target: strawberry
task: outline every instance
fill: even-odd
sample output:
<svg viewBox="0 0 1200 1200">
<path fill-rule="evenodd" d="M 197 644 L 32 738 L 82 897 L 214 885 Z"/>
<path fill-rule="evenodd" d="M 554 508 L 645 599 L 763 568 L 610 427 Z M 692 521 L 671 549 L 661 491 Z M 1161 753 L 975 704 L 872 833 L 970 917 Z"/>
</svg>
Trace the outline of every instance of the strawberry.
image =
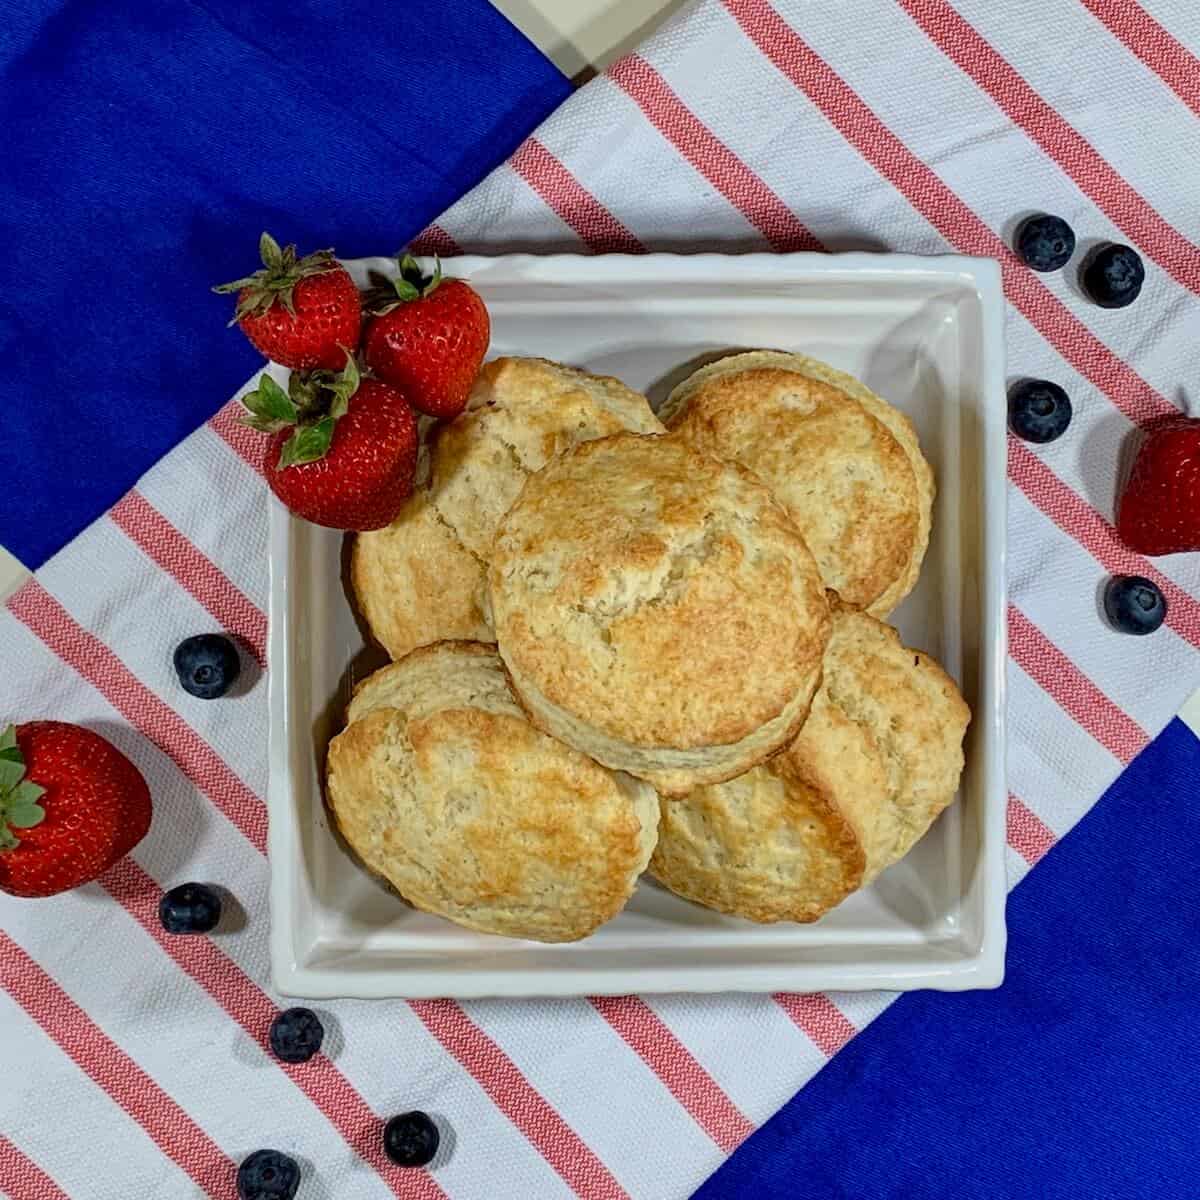
<svg viewBox="0 0 1200 1200">
<path fill-rule="evenodd" d="M 239 292 L 237 306 L 231 324 L 238 324 L 252 344 L 267 358 L 296 370 L 319 368 L 338 369 L 343 362 L 346 350 L 357 350 L 361 324 L 361 297 L 347 270 L 333 258 L 333 250 L 320 250 L 298 260 L 294 244 L 282 249 L 266 231 L 260 237 L 260 254 L 264 267 L 252 275 L 214 288 L 215 293 Z"/>
<path fill-rule="evenodd" d="M 490 318 L 481 297 L 466 283 L 458 279 L 444 279 L 438 263 L 432 276 L 424 277 L 415 259 L 405 254 L 399 261 L 399 275 L 372 293 L 364 342 L 364 360 L 378 377 L 402 389 L 414 407 L 427 415 L 449 421 L 462 412 L 490 340 Z"/>
<path fill-rule="evenodd" d="M 371 530 L 391 524 L 412 491 L 419 441 L 417 418 L 400 391 L 379 380 L 360 377 L 353 357 L 349 355 L 343 372 L 318 371 L 304 377 L 293 373 L 287 393 L 266 374 L 260 376 L 259 387 L 242 400 L 249 411 L 243 423 L 273 435 L 265 451 L 264 470 L 270 488 L 292 512 L 313 523 L 343 530 Z"/>
<path fill-rule="evenodd" d="M 151 819 L 151 798 L 146 783 L 133 763 L 101 736 L 85 728 L 59 721 L 37 721 L 7 728 L 0 736 L 0 891 L 23 897 L 42 897 L 57 894 L 93 880 L 130 851 L 147 832 Z"/>
<path fill-rule="evenodd" d="M 1117 532 L 1129 548 L 1144 555 L 1161 555 L 1179 552 L 1200 550 L 1200 419 L 1181 417 L 1167 420 L 1149 433 L 1136 458 L 1131 476 L 1120 503 Z"/>
</svg>

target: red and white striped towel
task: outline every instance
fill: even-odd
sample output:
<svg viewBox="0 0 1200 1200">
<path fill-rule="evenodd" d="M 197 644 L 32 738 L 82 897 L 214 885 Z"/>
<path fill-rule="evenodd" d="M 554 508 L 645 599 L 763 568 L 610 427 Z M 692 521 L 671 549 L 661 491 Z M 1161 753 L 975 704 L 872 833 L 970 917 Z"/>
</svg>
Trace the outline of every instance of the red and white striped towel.
<svg viewBox="0 0 1200 1200">
<path fill-rule="evenodd" d="M 280 1002 L 268 986 L 265 834 L 266 710 L 262 684 L 218 704 L 183 703 L 169 653 L 181 636 L 218 625 L 263 651 L 266 595 L 264 486 L 254 467 L 256 443 L 225 410 L 160 463 L 117 507 L 47 565 L 0 616 L 0 713 L 22 720 L 49 714 L 99 728 L 141 766 L 158 801 L 152 835 L 101 882 L 48 902 L 0 902 L 0 1189 L 12 1199 L 233 1196 L 233 1163 L 260 1145 L 277 1145 L 305 1163 L 305 1197 L 683 1197 L 890 1000 L 885 994 L 504 1002 L 326 1003 L 328 1057 L 290 1068 L 264 1052 L 265 1031 Z M 1148 562 L 1121 547 L 1110 526 L 1120 449 L 1135 426 L 1186 403 L 1196 385 L 1200 276 L 1195 171 L 1200 156 L 1200 15 L 1189 0 L 958 0 L 869 0 L 705 0 L 575 96 L 503 165 L 422 236 L 429 251 L 872 248 L 993 255 L 1005 265 L 1009 373 L 1049 377 L 1071 392 L 1077 414 L 1070 435 L 1044 449 L 1011 443 L 1010 878 L 1015 885 L 1171 715 L 1200 675 L 1200 559 L 1189 555 Z M 1035 276 L 1006 249 L 1016 219 L 1041 208 L 1066 217 L 1082 239 L 1129 241 L 1145 256 L 1148 283 L 1134 308 L 1112 313 L 1086 303 L 1068 275 Z M 187 877 L 227 881 L 245 912 L 237 930 L 212 938 L 164 938 L 154 915 L 159 889 Z M 1170 598 L 1168 626 L 1149 640 L 1111 634 L 1098 616 L 1097 593 L 1108 572 L 1135 570 L 1156 579 Z M 398 1172 L 380 1159 L 380 1119 L 416 1105 L 443 1117 L 455 1134 L 431 1172 Z M 117 1152 L 81 1157 L 80 1144 Z"/>
</svg>

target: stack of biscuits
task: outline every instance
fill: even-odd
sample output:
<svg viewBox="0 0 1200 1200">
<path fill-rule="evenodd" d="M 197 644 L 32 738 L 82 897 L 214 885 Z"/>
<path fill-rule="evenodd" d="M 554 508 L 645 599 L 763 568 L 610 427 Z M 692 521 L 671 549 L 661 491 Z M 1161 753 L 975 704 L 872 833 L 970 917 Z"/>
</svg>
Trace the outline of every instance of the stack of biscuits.
<svg viewBox="0 0 1200 1200">
<path fill-rule="evenodd" d="M 802 355 L 753 350 L 703 366 L 674 390 L 657 417 L 644 397 L 619 382 L 539 359 L 503 358 L 484 366 L 465 412 L 430 438 L 415 496 L 392 527 L 356 537 L 351 572 L 357 603 L 373 634 L 395 661 L 360 684 L 328 759 L 328 800 L 339 828 L 360 859 L 413 905 L 479 931 L 550 942 L 581 939 L 622 909 L 643 871 L 686 900 L 753 921 L 813 921 L 906 854 L 957 792 L 969 710 L 946 672 L 883 622 L 916 583 L 930 534 L 933 479 L 909 419 L 850 376 Z"/>
</svg>

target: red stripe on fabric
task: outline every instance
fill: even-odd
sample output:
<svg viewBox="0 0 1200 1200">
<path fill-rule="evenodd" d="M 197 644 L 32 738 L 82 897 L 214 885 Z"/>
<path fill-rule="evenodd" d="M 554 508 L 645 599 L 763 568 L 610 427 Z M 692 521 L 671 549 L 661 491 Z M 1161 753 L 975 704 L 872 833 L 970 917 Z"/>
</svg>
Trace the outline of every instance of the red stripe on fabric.
<svg viewBox="0 0 1200 1200">
<path fill-rule="evenodd" d="M 843 1048 L 858 1032 L 856 1028 L 827 996 L 821 993 L 806 994 L 774 993 L 773 998 L 790 1018 L 826 1056 L 831 1057 Z"/>
<path fill-rule="evenodd" d="M 748 37 L 788 80 L 807 95 L 852 147 L 908 200 L 948 243 L 965 253 L 995 258 L 1001 262 L 1006 297 L 1077 372 L 1090 381 L 1136 424 L 1174 413 L 1178 410 L 1087 328 L 1013 253 L 1005 243 L 924 163 L 909 150 L 838 75 L 816 55 L 765 0 L 721 0 Z"/>
<path fill-rule="evenodd" d="M 268 1034 L 270 1026 L 280 1009 L 209 937 L 183 937 L 166 934 L 158 918 L 157 906 L 162 889 L 133 859 L 125 858 L 109 870 L 98 882 L 126 909 L 171 960 L 209 994 L 344 1137 L 347 1144 L 378 1172 L 396 1196 L 424 1200 L 445 1200 L 443 1191 L 426 1172 L 406 1172 L 392 1165 L 382 1151 L 383 1118 L 375 1113 L 328 1057 L 321 1053 L 305 1064 L 283 1064 L 270 1053 Z"/>
<path fill-rule="evenodd" d="M 603 1198 L 625 1195 L 605 1165 L 528 1082 L 513 1063 L 453 1002 L 414 1002 L 413 1009 L 439 1041 L 451 1053 L 565 1181 L 583 1196 Z M 709 1086 L 686 1099 L 668 1082 L 668 1078 L 681 1085 L 692 1071 L 682 1062 L 672 1068 L 660 1054 L 653 1060 L 638 1047 L 648 1047 L 663 1039 L 644 1016 L 629 1015 L 627 1040 L 718 1145 L 730 1152 L 754 1128 L 696 1062 L 695 1070 L 702 1073 Z M 579 184 L 559 190 L 563 177 L 573 180 L 559 162 L 532 139 L 517 151 L 524 165 L 539 181 L 530 185 L 553 207 L 552 194 L 565 206 L 558 214 L 571 225 L 564 213 L 570 210 L 581 222 L 575 231 L 595 250 L 614 231 L 584 220 L 579 214 L 590 211 L 587 202 L 576 203 L 580 196 L 591 199 Z M 675 1037 L 662 1025 L 662 1030 L 671 1040 Z M 677 1045 L 681 1055 L 688 1055 L 682 1045 Z M 579 1191 L 578 1184 L 590 1190 Z"/>
<path fill-rule="evenodd" d="M 597 253 L 643 253 L 645 249 L 634 235 L 605 207 L 572 176 L 558 159 L 532 136 L 519 146 L 509 160 L 512 168 L 565 224 L 575 232 L 588 248 Z"/>
<path fill-rule="evenodd" d="M 644 1001 L 635 996 L 591 997 L 590 1002 L 616 1032 L 639 1056 L 701 1128 L 723 1152 L 730 1153 L 754 1131 L 755 1126 L 736 1106 L 724 1091 L 670 1029 Z"/>
<path fill-rule="evenodd" d="M 694 168 L 757 228 L 776 251 L 821 250 L 823 246 L 777 194 L 772 190 L 702 122 L 688 109 L 655 68 L 638 54 L 629 54 L 613 64 L 607 73 L 639 106 L 652 124 Z"/>
<path fill-rule="evenodd" d="M 1122 762 L 1128 764 L 1150 741 L 1148 734 L 1095 685 L 1030 619 L 1010 603 L 1008 610 L 1009 653 L 1014 661 L 1070 716 L 1088 733 Z"/>
<path fill-rule="evenodd" d="M 109 1097 L 137 1122 L 160 1149 L 198 1184 L 206 1195 L 235 1200 L 235 1164 L 206 1133 L 139 1065 L 102 1031 L 88 1015 L 25 950 L 0 929 L 0 984 L 42 1029 Z"/>
<path fill-rule="evenodd" d="M 10 599 L 7 606 L 53 651 L 100 691 L 126 719 L 158 745 L 223 810 L 257 849 L 265 855 L 266 818 L 262 802 L 239 781 L 219 757 L 178 716 L 141 684 L 103 643 L 82 628 L 36 580 L 31 580 Z M 457 1004 L 446 1002 L 439 1011 L 439 1027 L 445 1035 L 443 1043 L 491 1097 L 511 1094 L 524 1123 L 516 1122 L 511 1106 L 499 1105 L 538 1150 L 564 1143 L 568 1151 L 553 1165 L 565 1179 L 574 1169 L 567 1160 L 576 1155 L 575 1145 L 583 1149 L 583 1178 L 613 1179 L 603 1164 L 532 1087 L 507 1056 L 476 1027 Z M 623 1194 L 602 1189 L 587 1194 L 605 1197 Z M 489 1055 L 477 1052 L 484 1041 L 493 1048 Z M 172 940 L 163 945 L 171 953 L 176 947 Z"/>
<path fill-rule="evenodd" d="M 1188 50 L 1134 0 L 1079 0 L 1082 4 L 1116 36 L 1137 57 L 1158 76 L 1196 115 L 1200 117 L 1200 60 Z"/>
<path fill-rule="evenodd" d="M 1167 601 L 1166 624 L 1195 647 L 1200 648 L 1200 602 L 1159 570 L 1150 560 L 1128 549 L 1120 540 L 1114 527 L 1057 476 L 1023 443 L 1010 435 L 1008 445 L 1008 475 L 1033 504 L 1092 555 L 1101 566 L 1114 575 L 1138 574 L 1157 583 Z"/>
<path fill-rule="evenodd" d="M 458 244 L 444 228 L 434 222 L 413 238 L 409 245 L 409 249 L 412 253 L 422 255 L 434 255 L 442 257 L 452 257 L 463 253 Z"/>
<path fill-rule="evenodd" d="M 101 692 L 125 718 L 161 748 L 198 787 L 220 808 L 262 854 L 266 853 L 266 814 L 261 802 L 222 761 L 177 715 L 141 684 L 102 642 L 84 629 L 33 579 L 9 599 L 8 606 L 47 646 Z M 378 1149 L 363 1140 L 378 1137 L 378 1128 L 358 1129 L 350 1144 L 371 1162 Z M 216 965 L 208 980 L 198 980 L 233 1014 L 221 993 L 222 984 Z M 161 934 L 153 906 L 158 900 L 154 890 L 153 903 L 139 918 L 152 935 Z M 170 939 L 160 943 L 174 959 L 180 951 L 179 940 L 199 947 L 202 939 Z M 134 868 L 129 859 L 113 868 L 119 881 L 121 871 Z M 155 888 L 147 875 L 138 881 L 143 890 Z M 220 970 L 229 973 L 233 965 L 221 955 Z M 459 1019 L 465 1026 L 470 1024 L 460 1011 Z M 336 1126 L 335 1115 L 325 1112 Z M 265 1033 L 270 1017 L 258 1035 Z"/>
<path fill-rule="evenodd" d="M 156 744 L 262 853 L 266 854 L 266 815 L 260 800 L 214 751 L 173 710 L 142 684 L 101 640 L 78 624 L 58 601 L 34 579 L 29 580 L 7 602 L 7 608 L 68 665 L 96 689 L 134 727 Z"/>
<path fill-rule="evenodd" d="M 1053 846 L 1057 839 L 1053 833 L 1036 814 L 1010 792 L 1007 805 L 1007 841 L 1033 867 Z"/>
<path fill-rule="evenodd" d="M 240 401 L 230 400 L 209 420 L 208 425 L 252 468 L 261 475 L 264 470 L 263 461 L 267 439 L 265 435 L 242 424 L 238 418 L 245 411 Z"/>
<path fill-rule="evenodd" d="M 582 1200 L 629 1200 L 627 1194 L 597 1155 L 529 1083 L 504 1052 L 450 1000 L 409 1001 L 414 1012 L 438 1042 L 467 1068 L 489 1098 Z"/>
<path fill-rule="evenodd" d="M 219 568 L 149 503 L 135 488 L 125 495 L 109 512 L 111 519 L 149 558 L 170 575 L 212 615 L 224 630 L 236 636 L 248 645 L 261 665 L 266 663 L 267 621 L 265 615 L 228 578 Z"/>
<path fill-rule="evenodd" d="M 2 1134 L 0 1134 L 0 1191 L 16 1200 L 71 1200 L 50 1176 Z"/>
<path fill-rule="evenodd" d="M 1002 111 L 1033 140 L 1126 235 L 1179 282 L 1193 292 L 1200 292 L 1200 249 L 1173 227 L 1056 111 L 1026 81 L 946 0 L 897 0 L 900 5 L 933 43 L 1000 107 Z"/>
</svg>

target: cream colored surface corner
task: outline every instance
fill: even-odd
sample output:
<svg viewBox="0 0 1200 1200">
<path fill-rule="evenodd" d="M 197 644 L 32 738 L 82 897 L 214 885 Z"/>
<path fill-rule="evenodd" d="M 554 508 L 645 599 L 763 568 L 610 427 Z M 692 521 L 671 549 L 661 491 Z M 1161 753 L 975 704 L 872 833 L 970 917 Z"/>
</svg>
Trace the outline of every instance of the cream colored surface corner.
<svg viewBox="0 0 1200 1200">
<path fill-rule="evenodd" d="M 21 563 L 0 546 L 0 602 L 2 602 L 20 587 L 27 577 L 29 573 Z"/>
<path fill-rule="evenodd" d="M 1200 738 L 1200 691 L 1196 691 L 1184 705 L 1179 714 L 1180 719 Z"/>
<path fill-rule="evenodd" d="M 689 0 L 492 0 L 493 4 L 568 76 L 577 82 L 583 82 L 635 47 L 657 27 L 665 17 L 683 7 Z"/>
</svg>

